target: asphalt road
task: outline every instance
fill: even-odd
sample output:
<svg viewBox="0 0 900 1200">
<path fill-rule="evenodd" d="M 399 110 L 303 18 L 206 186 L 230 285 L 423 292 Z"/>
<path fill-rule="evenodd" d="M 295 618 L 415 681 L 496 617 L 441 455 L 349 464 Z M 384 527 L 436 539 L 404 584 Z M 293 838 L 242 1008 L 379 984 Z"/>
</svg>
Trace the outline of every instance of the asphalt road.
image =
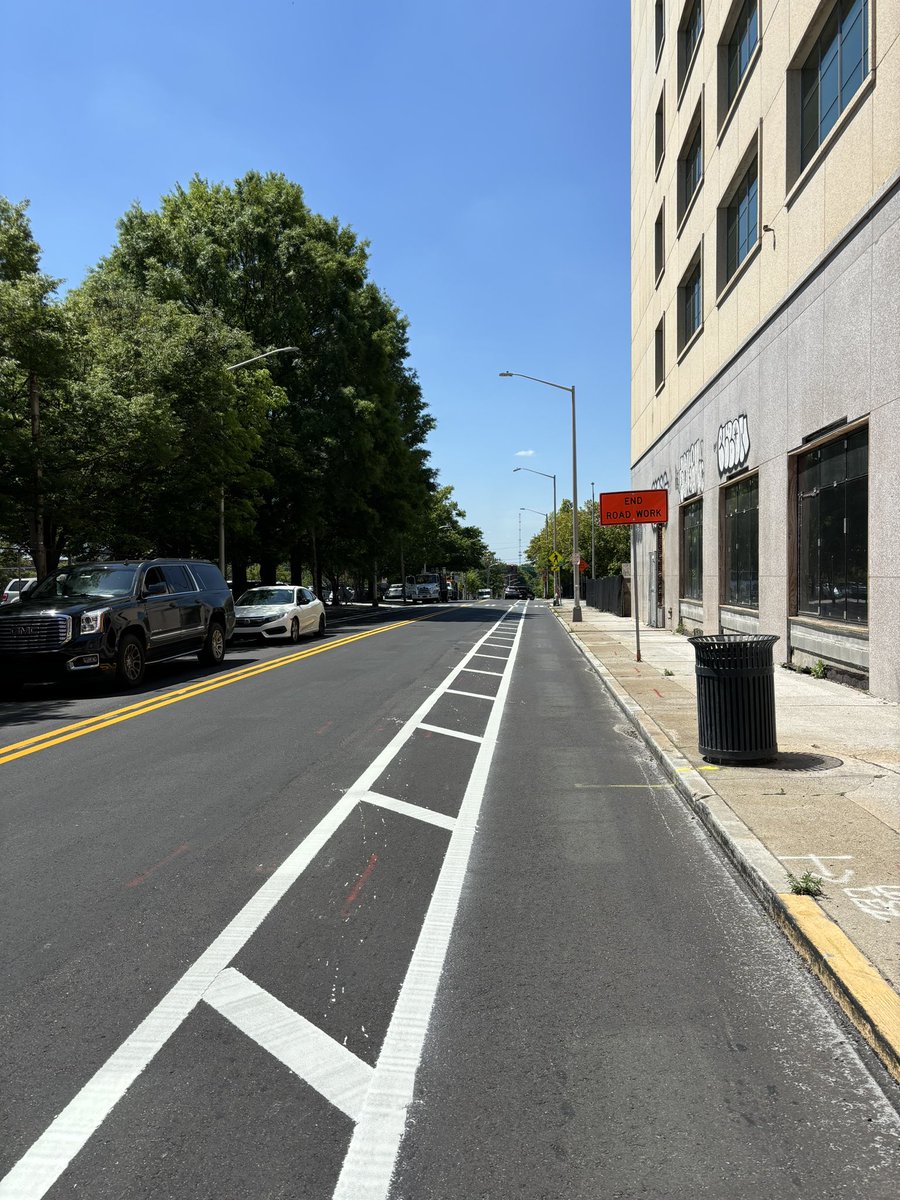
<svg viewBox="0 0 900 1200">
<path fill-rule="evenodd" d="M 436 1200 L 640 1197 L 894 1197 L 899 1166 L 897 1093 L 706 839 L 606 699 L 598 682 L 545 607 L 493 603 L 382 614 L 378 623 L 332 628 L 324 642 L 233 651 L 219 674 L 183 662 L 152 671 L 138 694 L 42 689 L 0 709 L 3 953 L 0 1011 L 2 1057 L 0 1197 L 306 1198 Z"/>
</svg>

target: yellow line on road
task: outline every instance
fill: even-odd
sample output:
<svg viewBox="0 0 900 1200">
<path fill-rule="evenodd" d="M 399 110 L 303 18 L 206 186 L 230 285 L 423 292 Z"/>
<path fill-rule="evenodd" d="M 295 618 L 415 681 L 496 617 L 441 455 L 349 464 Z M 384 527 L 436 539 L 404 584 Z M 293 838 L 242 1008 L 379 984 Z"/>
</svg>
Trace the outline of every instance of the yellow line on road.
<svg viewBox="0 0 900 1200">
<path fill-rule="evenodd" d="M 427 619 L 434 614 L 426 614 L 421 617 L 413 618 L 361 632 L 270 661 L 235 670 L 226 675 L 202 680 L 172 692 L 165 693 L 161 699 L 146 699 L 99 716 L 86 719 L 0 748 L 0 765 L 29 755 L 174 704 L 265 673 L 381 633 L 398 629 L 415 622 Z"/>
</svg>

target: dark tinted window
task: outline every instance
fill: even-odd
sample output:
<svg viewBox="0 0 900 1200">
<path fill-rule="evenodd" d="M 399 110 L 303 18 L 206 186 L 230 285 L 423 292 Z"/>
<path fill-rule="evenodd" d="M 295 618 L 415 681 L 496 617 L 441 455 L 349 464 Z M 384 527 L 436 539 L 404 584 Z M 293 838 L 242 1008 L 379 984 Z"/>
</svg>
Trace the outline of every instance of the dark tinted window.
<svg viewBox="0 0 900 1200">
<path fill-rule="evenodd" d="M 728 63 L 727 80 L 728 100 L 730 104 L 747 69 L 754 50 L 758 42 L 758 9 L 757 0 L 744 0 L 728 48 Z"/>
<path fill-rule="evenodd" d="M 171 592 L 180 593 L 196 590 L 193 580 L 185 567 L 179 564 L 168 564 L 163 567 L 163 571 Z"/>
<path fill-rule="evenodd" d="M 41 582 L 30 594 L 34 599 L 62 598 L 75 599 L 110 598 L 130 595 L 134 587 L 136 571 L 134 567 L 127 567 L 115 564 L 95 564 L 68 568 L 57 572 Z"/>
<path fill-rule="evenodd" d="M 143 587 L 145 590 L 153 586 L 161 583 L 165 584 L 168 590 L 168 585 L 161 567 L 155 566 L 147 569 L 144 576 Z"/>
<path fill-rule="evenodd" d="M 804 66 L 801 75 L 801 166 L 807 164 L 857 90 L 868 73 L 868 0 L 839 0 L 831 12 L 823 30 Z"/>
<path fill-rule="evenodd" d="M 217 566 L 208 562 L 190 562 L 189 567 L 201 588 L 206 590 L 219 591 L 228 590 L 225 581 Z"/>
<path fill-rule="evenodd" d="M 681 565 L 681 594 L 684 598 L 700 600 L 703 594 L 703 582 L 702 573 L 703 507 L 702 500 L 685 506 L 682 510 Z"/>
<path fill-rule="evenodd" d="M 861 429 L 802 455 L 798 463 L 799 539 L 799 582 L 798 611 L 827 619 L 863 623 L 867 622 L 868 429 Z"/>
<path fill-rule="evenodd" d="M 724 597 L 725 603 L 758 609 L 759 597 L 758 549 L 758 476 L 754 475 L 727 488 L 724 495 L 724 570 L 725 582 Z"/>
</svg>

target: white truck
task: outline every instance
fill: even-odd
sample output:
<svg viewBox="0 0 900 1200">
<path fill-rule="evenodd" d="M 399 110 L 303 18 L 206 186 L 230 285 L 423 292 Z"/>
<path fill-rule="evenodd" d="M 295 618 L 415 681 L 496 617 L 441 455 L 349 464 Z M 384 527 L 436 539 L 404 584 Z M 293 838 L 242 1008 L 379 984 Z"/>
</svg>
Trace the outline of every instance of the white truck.
<svg viewBox="0 0 900 1200">
<path fill-rule="evenodd" d="M 440 582 L 440 576 L 436 573 L 423 573 L 416 575 L 416 600 L 421 603 L 439 602 L 441 597 Z"/>
</svg>

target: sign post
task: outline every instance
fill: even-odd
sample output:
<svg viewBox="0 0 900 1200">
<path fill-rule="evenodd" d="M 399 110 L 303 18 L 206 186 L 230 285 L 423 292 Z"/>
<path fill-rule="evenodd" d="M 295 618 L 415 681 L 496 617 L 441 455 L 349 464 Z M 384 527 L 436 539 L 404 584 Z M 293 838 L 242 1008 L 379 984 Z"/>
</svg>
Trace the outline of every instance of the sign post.
<svg viewBox="0 0 900 1200">
<path fill-rule="evenodd" d="M 636 661 L 641 662 L 639 623 L 639 590 L 636 524 L 665 524 L 668 519 L 668 493 L 663 488 L 644 491 L 601 493 L 599 500 L 600 525 L 616 525 L 627 524 L 631 526 L 631 549 L 632 575 L 631 598 L 635 621 Z"/>
</svg>

